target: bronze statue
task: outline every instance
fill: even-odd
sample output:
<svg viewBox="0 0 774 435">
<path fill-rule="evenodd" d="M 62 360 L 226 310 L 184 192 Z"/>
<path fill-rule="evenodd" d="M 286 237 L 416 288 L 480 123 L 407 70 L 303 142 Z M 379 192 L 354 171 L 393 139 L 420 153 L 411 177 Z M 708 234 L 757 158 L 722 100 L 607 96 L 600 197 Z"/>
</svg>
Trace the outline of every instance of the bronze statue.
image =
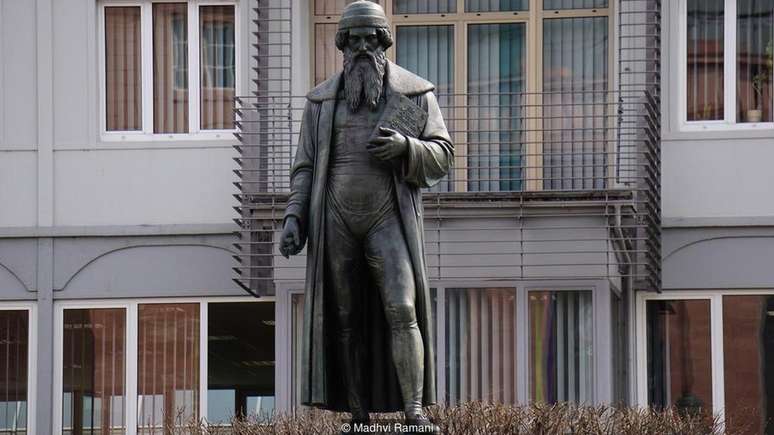
<svg viewBox="0 0 774 435">
<path fill-rule="evenodd" d="M 313 89 L 307 96 L 297 152 L 291 173 L 291 192 L 286 210 L 279 251 L 285 256 L 298 254 L 308 239 L 301 386 L 303 404 L 338 411 L 350 411 L 354 422 L 368 422 L 370 412 L 405 411 L 406 423 L 435 427 L 424 414 L 423 406 L 435 403 L 435 369 L 430 296 L 424 258 L 421 188 L 433 186 L 446 175 L 453 160 L 453 146 L 434 94 L 432 84 L 386 59 L 385 50 L 394 43 L 386 16 L 379 5 L 365 0 L 352 3 L 344 9 L 335 42 L 344 55 L 344 70 Z"/>
</svg>

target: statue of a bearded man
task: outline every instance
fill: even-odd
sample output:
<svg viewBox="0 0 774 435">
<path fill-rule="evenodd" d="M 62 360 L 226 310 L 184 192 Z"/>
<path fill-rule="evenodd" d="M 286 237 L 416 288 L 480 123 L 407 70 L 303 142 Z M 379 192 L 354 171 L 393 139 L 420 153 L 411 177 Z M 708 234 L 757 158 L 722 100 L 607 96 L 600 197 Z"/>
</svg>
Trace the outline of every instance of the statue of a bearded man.
<svg viewBox="0 0 774 435">
<path fill-rule="evenodd" d="M 307 405 L 351 413 L 354 422 L 368 422 L 370 412 L 405 411 L 406 423 L 436 428 L 424 414 L 423 406 L 435 403 L 435 373 L 430 296 L 424 257 L 421 188 L 433 186 L 446 175 L 453 160 L 453 146 L 434 94 L 432 84 L 388 60 L 384 51 L 394 43 L 383 8 L 369 1 L 355 1 L 344 9 L 334 43 L 344 56 L 344 70 L 313 89 L 307 96 L 297 152 L 291 173 L 291 192 L 286 210 L 279 251 L 285 256 L 298 254 L 308 240 L 302 355 L 301 401 Z"/>
</svg>

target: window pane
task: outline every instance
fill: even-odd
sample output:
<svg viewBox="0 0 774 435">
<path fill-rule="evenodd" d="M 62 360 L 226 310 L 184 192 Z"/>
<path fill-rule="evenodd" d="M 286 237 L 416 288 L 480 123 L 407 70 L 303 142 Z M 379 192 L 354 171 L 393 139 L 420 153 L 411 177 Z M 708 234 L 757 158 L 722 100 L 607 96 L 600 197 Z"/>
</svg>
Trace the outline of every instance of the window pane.
<svg viewBox="0 0 774 435">
<path fill-rule="evenodd" d="M 142 130 L 141 71 L 140 7 L 105 7 L 105 43 L 106 131 L 125 131 Z"/>
<path fill-rule="evenodd" d="M 774 295 L 762 295 L 758 296 L 723 296 L 723 334 L 725 393 L 725 412 L 727 427 L 731 432 L 743 435 L 769 434 L 774 433 L 774 368 Z"/>
<path fill-rule="evenodd" d="M 188 133 L 188 46 L 187 23 L 187 3 L 153 3 L 153 77 L 154 133 Z"/>
<path fill-rule="evenodd" d="M 346 5 L 355 1 L 356 0 L 314 0 L 314 11 L 315 15 L 340 15 Z M 386 0 L 369 0 L 378 3 L 384 7 Z"/>
<path fill-rule="evenodd" d="M 714 120 L 722 120 L 724 116 L 724 47 L 724 0 L 688 0 L 687 21 L 687 121 Z"/>
<path fill-rule="evenodd" d="M 165 425 L 181 427 L 193 418 L 198 418 L 199 398 L 199 336 L 200 332 L 199 311 L 199 304 L 190 303 L 186 304 L 139 304 L 138 309 L 138 399 L 137 405 L 138 415 L 138 434 L 158 434 Z"/>
<path fill-rule="evenodd" d="M 606 172 L 606 145 L 610 142 L 606 136 L 608 119 L 608 18 L 604 17 L 551 19 L 544 21 L 543 70 L 543 128 L 544 132 L 543 157 L 544 189 L 571 190 L 604 188 Z"/>
<path fill-rule="evenodd" d="M 773 121 L 772 106 L 774 99 L 772 92 L 772 79 L 774 75 L 774 16 L 774 0 L 747 1 L 737 0 L 737 7 L 737 118 L 738 122 L 769 122 Z"/>
<path fill-rule="evenodd" d="M 456 12 L 456 0 L 394 0 L 394 13 L 399 14 L 415 14 L 438 13 L 443 13 Z"/>
<path fill-rule="evenodd" d="M 234 129 L 235 64 L 235 21 L 233 4 L 225 6 L 201 6 L 200 11 L 200 18 L 201 112 L 201 129 Z"/>
<path fill-rule="evenodd" d="M 10 311 L 0 311 L 0 433 L 11 435 L 27 435 L 27 418 L 28 354 L 29 315 L 27 310 L 14 310 Z"/>
<path fill-rule="evenodd" d="M 712 412 L 712 380 L 710 316 L 710 300 L 678 300 L 674 301 L 647 301 L 648 404 L 660 408 L 673 407 L 690 410 L 701 409 Z"/>
<path fill-rule="evenodd" d="M 468 12 L 486 12 L 509 11 L 526 11 L 529 7 L 528 0 L 465 0 L 465 10 Z"/>
<path fill-rule="evenodd" d="M 525 84 L 525 25 L 520 23 L 506 24 L 478 24 L 469 26 L 468 45 L 468 114 L 468 190 L 473 191 L 505 191 L 522 189 L 521 176 L 523 133 L 522 94 Z"/>
<path fill-rule="evenodd" d="M 605 8 L 609 5 L 607 0 L 544 0 L 543 7 L 546 10 L 577 9 L 582 9 Z"/>
<path fill-rule="evenodd" d="M 543 291 L 529 293 L 529 315 L 530 333 L 529 337 L 530 355 L 530 396 L 532 401 L 549 403 L 568 402 L 583 404 L 591 403 L 593 396 L 593 322 L 592 291 Z"/>
<path fill-rule="evenodd" d="M 73 309 L 64 311 L 63 332 L 63 402 L 62 419 L 65 432 L 71 434 L 89 434 L 93 433 L 118 434 L 125 433 L 124 399 L 125 363 L 125 335 L 126 315 L 124 309 Z"/>
<path fill-rule="evenodd" d="M 215 423 L 228 423 L 233 416 L 244 416 L 260 413 L 264 417 L 273 413 L 275 353 L 274 338 L 275 329 L 274 302 L 249 302 L 245 303 L 208 303 L 208 421 Z"/>
<path fill-rule="evenodd" d="M 338 28 L 338 24 L 324 24 L 315 24 L 315 47 L 314 54 L 315 58 L 314 69 L 314 81 L 315 85 L 319 84 L 341 69 L 343 65 L 343 54 L 335 47 L 335 36 Z"/>
<path fill-rule="evenodd" d="M 435 93 L 445 119 L 448 121 L 454 119 L 450 112 L 454 82 L 454 26 L 398 26 L 396 37 L 396 59 L 398 64 L 434 83 L 436 87 Z M 432 188 L 433 191 L 451 191 L 451 176 Z"/>
<path fill-rule="evenodd" d="M 451 405 L 464 401 L 477 400 L 492 401 L 512 404 L 516 402 L 516 370 L 515 342 L 516 338 L 515 289 L 479 289 L 447 289 L 445 298 L 446 322 L 445 328 L 446 340 L 446 380 L 447 402 Z"/>
</svg>

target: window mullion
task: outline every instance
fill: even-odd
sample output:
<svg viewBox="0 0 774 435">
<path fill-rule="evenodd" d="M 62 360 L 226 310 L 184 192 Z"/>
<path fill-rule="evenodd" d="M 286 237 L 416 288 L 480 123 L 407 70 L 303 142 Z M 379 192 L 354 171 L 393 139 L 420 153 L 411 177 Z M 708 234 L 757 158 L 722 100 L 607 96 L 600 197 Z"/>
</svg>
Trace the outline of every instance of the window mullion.
<svg viewBox="0 0 774 435">
<path fill-rule="evenodd" d="M 189 100 L 189 133 L 197 133 L 200 129 L 200 109 L 199 105 L 200 101 L 199 94 L 200 89 L 199 85 L 200 79 L 199 54 L 200 56 L 199 43 L 199 6 L 198 1 L 192 0 L 189 2 L 188 15 L 188 57 L 189 61 L 188 70 Z"/>
<path fill-rule="evenodd" d="M 149 1 L 141 4 L 141 51 L 142 73 L 142 131 L 146 134 L 152 134 L 154 130 L 154 117 L 153 112 L 154 108 L 153 99 L 154 82 L 153 77 L 153 22 L 152 5 Z"/>
<path fill-rule="evenodd" d="M 200 368 L 199 375 L 199 417 L 207 422 L 208 414 L 207 416 L 208 403 L 207 399 L 208 383 L 208 332 L 208 302 L 203 300 L 200 304 L 200 338 L 199 361 Z"/>
<path fill-rule="evenodd" d="M 716 294 L 711 296 L 710 323 L 711 334 L 710 338 L 711 346 L 711 358 L 712 362 L 711 366 L 713 411 L 719 418 L 721 426 L 725 420 L 723 414 L 725 408 L 724 377 L 723 334 L 723 298 L 722 294 Z"/>
<path fill-rule="evenodd" d="M 724 118 L 726 123 L 731 124 L 736 124 L 736 46 L 736 0 L 725 0 L 724 26 Z"/>
</svg>

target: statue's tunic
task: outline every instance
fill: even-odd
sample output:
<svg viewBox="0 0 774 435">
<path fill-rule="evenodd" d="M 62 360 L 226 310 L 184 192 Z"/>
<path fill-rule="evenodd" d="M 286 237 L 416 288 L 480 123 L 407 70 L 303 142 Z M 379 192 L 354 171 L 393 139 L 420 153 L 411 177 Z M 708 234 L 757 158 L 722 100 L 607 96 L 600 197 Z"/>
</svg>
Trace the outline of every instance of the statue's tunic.
<svg viewBox="0 0 774 435">
<path fill-rule="evenodd" d="M 325 222 L 328 186 L 331 181 L 335 114 L 337 107 L 336 100 L 341 84 L 340 72 L 311 91 L 304 111 L 299 142 L 291 174 L 291 192 L 285 214 L 298 218 L 303 238 L 307 239 L 307 254 L 300 400 L 303 404 L 340 411 L 348 411 L 347 395 L 336 359 L 335 307 L 330 300 L 330 280 L 324 273 Z M 429 114 L 420 138 L 408 138 L 408 152 L 392 167 L 392 187 L 396 210 L 410 257 L 416 289 L 416 307 L 417 321 L 424 345 L 424 374 L 423 405 L 435 404 L 435 358 L 433 348 L 431 302 L 424 258 L 422 210 L 420 188 L 434 185 L 446 175 L 453 160 L 453 147 L 430 83 L 390 62 L 387 66 L 386 87 L 388 92 L 400 93 L 410 98 Z M 367 344 L 370 364 L 363 376 L 367 384 L 364 388 L 372 393 L 367 406 L 370 412 L 388 412 L 404 410 L 389 346 L 390 334 L 378 297 L 372 299 L 362 307 L 369 322 L 362 334 Z M 367 295 L 376 292 L 364 290 Z"/>
</svg>

